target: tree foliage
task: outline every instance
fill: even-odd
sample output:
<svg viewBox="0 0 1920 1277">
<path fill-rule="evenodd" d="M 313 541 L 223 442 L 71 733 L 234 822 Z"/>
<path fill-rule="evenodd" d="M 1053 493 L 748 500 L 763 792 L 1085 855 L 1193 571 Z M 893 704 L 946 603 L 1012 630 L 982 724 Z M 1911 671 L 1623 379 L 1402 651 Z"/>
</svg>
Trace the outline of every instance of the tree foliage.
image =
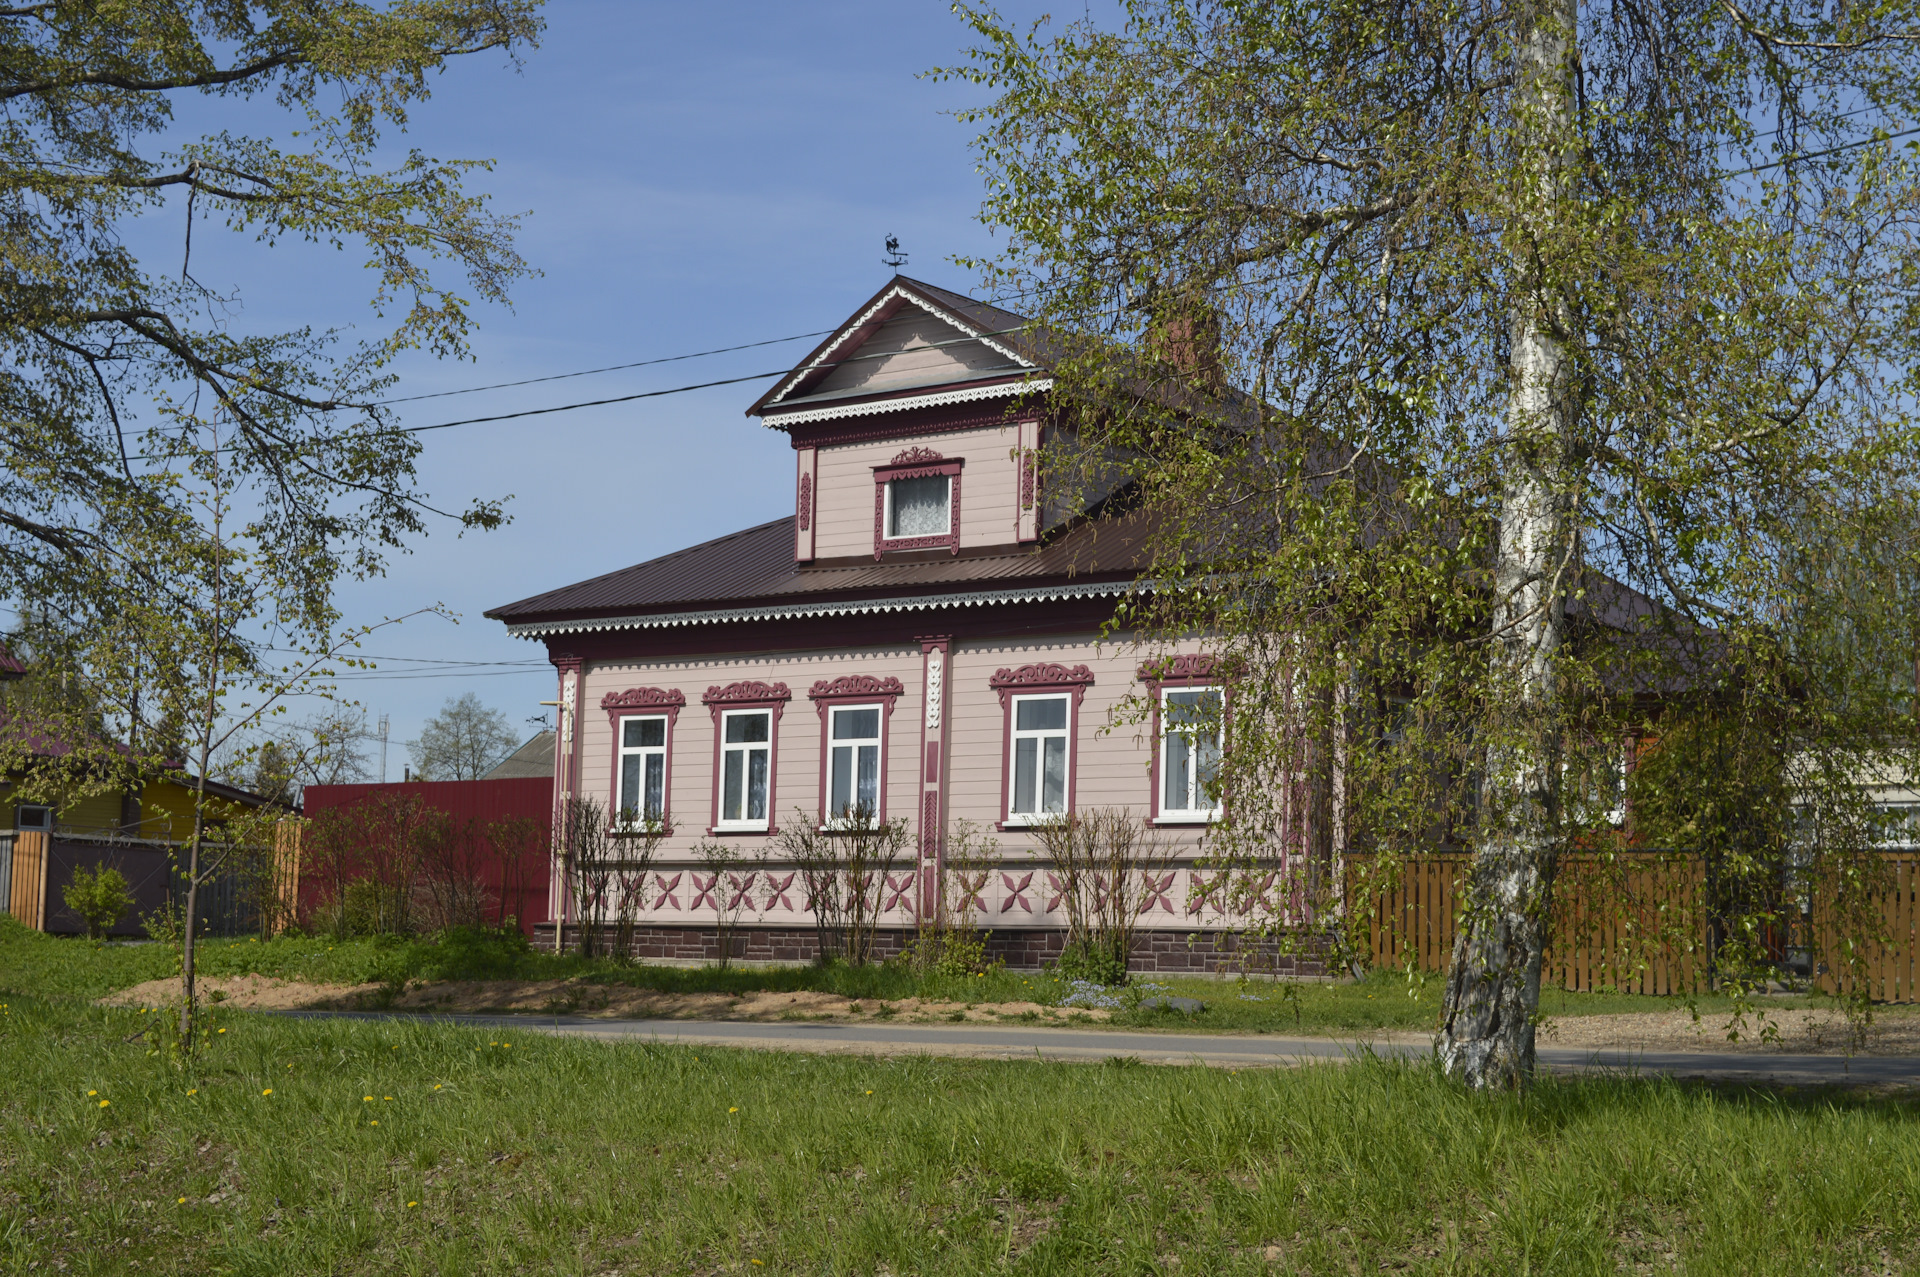
<svg viewBox="0 0 1920 1277">
<path fill-rule="evenodd" d="M 1158 640 L 1205 631 L 1230 678 L 1225 824 L 1209 837 L 1223 861 L 1283 868 L 1294 885 L 1269 919 L 1341 932 L 1338 852 L 1468 847 L 1475 857 L 1441 1044 L 1450 1067 L 1475 1085 L 1514 1086 L 1527 1076 L 1554 877 L 1565 850 L 1627 846 L 1618 774 L 1627 740 L 1664 736 L 1670 752 L 1737 740 L 1743 766 L 1723 774 L 1651 770 L 1636 785 L 1661 836 L 1761 800 L 1767 812 L 1695 840 L 1748 886 L 1723 892 L 1724 925 L 1756 934 L 1786 920 L 1782 877 L 1804 810 L 1822 813 L 1820 855 L 1857 865 L 1873 840 L 1867 778 L 1898 776 L 1914 762 L 1914 719 L 1883 691 L 1912 679 L 1915 479 L 1916 149 L 1898 140 L 1920 114 L 1920 10 L 1907 0 L 1860 8 L 1787 3 L 1752 12 L 1726 0 L 1488 0 L 1303 6 L 1266 0 L 1135 0 L 1111 30 L 1090 21 L 1020 31 L 987 9 L 965 11 L 981 40 L 960 73 L 996 90 L 977 112 L 987 223 L 1006 237 L 1002 255 L 978 264 L 996 293 L 1022 296 L 1059 352 L 1047 481 L 1092 503 L 1120 489 L 1148 539 L 1151 567 L 1122 624 Z"/>
<path fill-rule="evenodd" d="M 415 772 L 424 780 L 474 780 L 485 774 L 518 743 L 503 712 L 484 706 L 475 693 L 467 692 L 456 698 L 449 698 L 438 713 L 427 720 L 418 738 L 409 744 Z"/>
</svg>

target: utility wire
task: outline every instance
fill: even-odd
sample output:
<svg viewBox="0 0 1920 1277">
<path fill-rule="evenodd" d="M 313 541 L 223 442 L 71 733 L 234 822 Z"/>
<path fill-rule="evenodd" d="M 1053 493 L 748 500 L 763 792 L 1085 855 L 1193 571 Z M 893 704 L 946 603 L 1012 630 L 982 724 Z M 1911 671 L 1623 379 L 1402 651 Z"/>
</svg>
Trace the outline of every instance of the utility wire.
<svg viewBox="0 0 1920 1277">
<path fill-rule="evenodd" d="M 374 404 L 389 405 L 522 386 L 699 358 L 757 348 L 826 335 L 837 330 L 822 330 L 814 332 L 679 355 L 645 360 L 619 365 L 495 384 L 379 400 Z"/>
</svg>

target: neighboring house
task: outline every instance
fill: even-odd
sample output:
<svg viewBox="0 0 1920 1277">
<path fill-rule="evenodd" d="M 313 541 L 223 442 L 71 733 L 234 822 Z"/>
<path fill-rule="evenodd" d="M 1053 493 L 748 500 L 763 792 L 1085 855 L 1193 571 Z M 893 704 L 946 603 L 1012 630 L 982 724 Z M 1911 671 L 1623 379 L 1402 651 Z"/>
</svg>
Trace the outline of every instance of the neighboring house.
<svg viewBox="0 0 1920 1277">
<path fill-rule="evenodd" d="M 479 779 L 486 780 L 534 778 L 551 778 L 554 772 L 556 732 L 548 728 L 530 738 Z"/>
<path fill-rule="evenodd" d="M 1223 961 L 1211 941 L 1233 931 L 1192 894 L 1202 834 L 1219 813 L 1205 783 L 1220 740 L 1179 722 L 1185 708 L 1222 695 L 1197 642 L 1164 654 L 1098 635 L 1140 568 L 1138 530 L 1124 517 L 1067 517 L 1036 484 L 1036 452 L 1047 429 L 1045 353 L 1023 333 L 1023 317 L 914 280 L 897 277 L 747 411 L 786 436 L 796 458 L 792 512 L 725 537 L 488 611 L 515 635 L 544 642 L 559 673 L 560 714 L 553 782 L 556 805 L 572 794 L 663 821 L 669 830 L 649 887 L 640 953 L 656 957 L 713 957 L 715 892 L 744 900 L 748 957 L 810 958 L 816 935 L 792 866 L 773 859 L 775 833 L 789 820 L 832 822 L 860 804 L 909 823 L 919 853 L 887 885 L 888 944 L 897 944 L 931 897 L 949 829 L 965 818 L 997 837 L 1003 858 L 973 902 L 996 954 L 1027 967 L 1060 950 L 1066 921 L 1031 829 L 1055 814 L 1121 806 L 1152 822 L 1179 851 L 1178 865 L 1153 882 L 1133 960 L 1144 969 L 1203 969 Z M 693 856 L 705 837 L 736 841 L 745 865 L 716 885 Z M 1130 696 L 1152 708 L 1143 722 L 1117 712 Z M 568 900 L 557 869 L 552 900 Z"/>
</svg>

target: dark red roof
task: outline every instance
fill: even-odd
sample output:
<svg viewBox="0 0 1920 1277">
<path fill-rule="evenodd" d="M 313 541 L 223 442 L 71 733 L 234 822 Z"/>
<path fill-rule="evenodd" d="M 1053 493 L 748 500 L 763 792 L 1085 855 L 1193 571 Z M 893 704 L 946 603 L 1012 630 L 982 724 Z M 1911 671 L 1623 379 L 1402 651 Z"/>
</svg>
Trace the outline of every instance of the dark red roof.
<svg viewBox="0 0 1920 1277">
<path fill-rule="evenodd" d="M 1090 520 L 1071 525 L 1039 546 L 1001 547 L 952 555 L 941 550 L 877 563 L 868 556 L 795 564 L 793 518 L 789 516 L 598 577 L 488 610 L 486 616 L 509 623 L 750 606 L 782 600 L 824 600 L 987 590 L 1057 580 L 1129 578 L 1142 568 L 1142 527 L 1131 517 Z"/>
<path fill-rule="evenodd" d="M 4 645 L 0 645 L 0 679 L 7 679 L 23 677 L 27 673 L 26 666 L 11 655 Z"/>
</svg>

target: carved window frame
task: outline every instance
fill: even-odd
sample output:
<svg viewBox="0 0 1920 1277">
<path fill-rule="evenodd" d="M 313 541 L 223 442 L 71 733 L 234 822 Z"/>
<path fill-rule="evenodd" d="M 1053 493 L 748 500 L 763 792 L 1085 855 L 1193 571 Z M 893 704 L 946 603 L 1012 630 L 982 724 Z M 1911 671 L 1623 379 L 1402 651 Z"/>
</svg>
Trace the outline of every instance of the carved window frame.
<svg viewBox="0 0 1920 1277">
<path fill-rule="evenodd" d="M 662 788 L 661 823 L 667 834 L 671 834 L 673 746 L 678 714 L 685 704 L 685 695 L 677 688 L 640 687 L 605 694 L 599 704 L 609 717 L 612 744 L 607 817 L 609 831 L 616 836 L 628 836 L 638 832 L 620 823 L 620 770 L 623 748 L 624 721 L 629 718 L 663 718 L 666 723 Z"/>
<path fill-rule="evenodd" d="M 712 771 L 710 778 L 711 817 L 707 833 L 718 836 L 763 836 L 777 833 L 777 807 L 780 728 L 784 709 L 792 694 L 787 684 L 746 680 L 722 686 L 709 686 L 701 701 L 709 708 L 714 732 Z M 723 769 L 724 721 L 727 713 L 737 711 L 765 711 L 769 713 L 768 802 L 767 817 L 764 822 L 722 824 L 721 813 Z"/>
<path fill-rule="evenodd" d="M 820 721 L 819 782 L 817 815 L 822 830 L 834 826 L 828 815 L 831 751 L 830 729 L 833 710 L 880 706 L 879 771 L 876 787 L 878 799 L 875 821 L 884 822 L 887 818 L 887 797 L 891 740 L 890 722 L 897 700 L 906 692 L 900 678 L 850 675 L 814 682 L 809 692 Z"/>
<path fill-rule="evenodd" d="M 1016 699 L 1031 696 L 1069 696 L 1065 815 L 1076 812 L 1078 748 L 1080 716 L 1085 691 L 1096 682 L 1091 669 L 1083 664 L 1069 667 L 1059 663 L 1036 663 L 1014 668 L 1001 668 L 988 681 L 988 686 L 998 694 L 1003 712 L 1001 790 L 996 830 L 1004 832 L 1028 830 L 1040 822 L 1030 817 L 1016 817 L 1009 811 L 1013 795 L 1013 762 L 1014 712 Z"/>
<path fill-rule="evenodd" d="M 1149 689 L 1151 705 L 1151 748 L 1149 821 L 1156 825 L 1192 828 L 1213 825 L 1225 817 L 1226 795 L 1218 795 L 1216 807 L 1208 811 L 1169 814 L 1161 809 L 1164 787 L 1162 742 L 1164 738 L 1162 711 L 1166 691 L 1217 691 L 1221 698 L 1220 744 L 1223 752 L 1232 699 L 1219 661 L 1207 653 L 1181 654 L 1140 665 L 1137 676 Z"/>
<path fill-rule="evenodd" d="M 962 504 L 962 474 L 964 459 L 946 459 L 938 451 L 915 446 L 896 454 L 889 463 L 872 467 L 875 483 L 874 558 L 879 561 L 887 552 L 946 547 L 954 555 L 959 553 Z M 908 537 L 889 537 L 885 534 L 890 482 L 897 480 L 941 476 L 949 477 L 949 529 L 945 534 Z"/>
</svg>

